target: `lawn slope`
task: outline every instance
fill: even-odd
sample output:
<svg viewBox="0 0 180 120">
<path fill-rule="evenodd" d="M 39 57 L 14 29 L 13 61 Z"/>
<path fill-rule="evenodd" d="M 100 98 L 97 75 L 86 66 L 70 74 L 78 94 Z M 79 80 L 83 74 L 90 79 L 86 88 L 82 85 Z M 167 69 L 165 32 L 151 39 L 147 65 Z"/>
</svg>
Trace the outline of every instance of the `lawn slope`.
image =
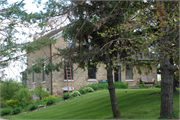
<svg viewBox="0 0 180 120">
<path fill-rule="evenodd" d="M 109 94 L 108 90 L 104 90 L 102 91 L 98 91 L 69 100 L 65 102 L 63 102 L 57 105 L 51 106 L 45 109 L 17 115 L 3 117 L 3 118 L 12 119 L 107 119 L 112 118 L 112 113 Z M 122 119 L 158 119 L 160 112 L 160 94 L 158 94 L 160 90 L 161 89 L 116 89 L 116 95 L 119 109 L 122 116 Z M 174 96 L 174 110 L 179 113 L 179 93 L 175 93 Z M 154 93 L 158 93 L 157 94 L 151 95 L 153 93 Z"/>
</svg>

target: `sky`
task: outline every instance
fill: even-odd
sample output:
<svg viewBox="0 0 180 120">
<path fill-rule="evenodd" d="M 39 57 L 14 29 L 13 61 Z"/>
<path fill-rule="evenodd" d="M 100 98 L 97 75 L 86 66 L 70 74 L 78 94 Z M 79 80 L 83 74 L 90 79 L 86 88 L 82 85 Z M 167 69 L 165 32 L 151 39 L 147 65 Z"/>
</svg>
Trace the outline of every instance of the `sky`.
<svg viewBox="0 0 180 120">
<path fill-rule="evenodd" d="M 9 67 L 5 68 L 4 74 L 6 74 L 5 79 L 12 78 L 16 79 L 19 83 L 21 80 L 21 76 L 20 72 L 24 71 L 25 70 L 27 66 L 25 65 L 26 59 L 22 62 L 23 61 L 17 61 L 10 64 Z M 25 0 L 24 2 L 26 3 L 24 7 L 25 11 L 26 9 L 28 13 L 35 12 L 39 12 L 37 11 L 42 10 L 42 7 L 38 8 L 37 8 L 35 4 L 33 4 L 31 3 L 35 0 Z M 22 39 L 17 42 L 21 42 L 19 43 L 24 42 L 30 41 L 32 40 L 23 39 L 27 37 L 20 35 L 16 35 Z M 22 1 L 20 0 L 7 0 L 9 4 L 10 3 L 11 4 L 18 1 Z M 17 53 L 17 55 L 23 54 L 26 52 L 22 53 L 18 52 L 20 53 Z M 43 2 L 44 2 L 48 0 L 43 0 Z"/>
<path fill-rule="evenodd" d="M 9 67 L 5 68 L 4 74 L 6 74 L 5 79 L 13 78 L 19 82 L 21 81 L 21 77 L 22 77 L 20 73 L 24 71 L 27 67 L 25 63 L 27 61 L 26 59 L 23 61 L 17 61 L 10 64 Z M 39 6 L 41 7 L 37 8 L 36 4 L 32 4 L 34 3 L 32 2 L 36 0 L 24 0 L 25 5 L 24 8 L 29 13 L 34 12 L 32 13 L 37 12 L 39 12 L 37 11 L 43 10 L 43 6 Z M 29 36 L 25 36 L 17 34 L 16 36 L 21 39 L 17 42 L 20 43 L 22 43 L 32 41 L 34 40 L 27 37 Z M 26 28 L 25 29 L 21 29 L 17 28 L 21 31 L 29 32 L 27 31 L 29 30 L 31 34 L 33 30 L 34 31 L 33 35 L 35 32 L 36 30 L 37 32 L 37 27 L 33 29 L 36 29 L 34 30 Z M 22 0 L 7 0 L 9 4 L 10 4 L 21 1 Z M 17 53 L 17 55 L 24 54 L 25 54 L 25 52 L 23 53 L 19 53 L 21 52 Z M 48 0 L 42 0 L 42 3 L 44 3 Z M 0 72 L 0 77 L 1 75 L 1 70 Z"/>
</svg>

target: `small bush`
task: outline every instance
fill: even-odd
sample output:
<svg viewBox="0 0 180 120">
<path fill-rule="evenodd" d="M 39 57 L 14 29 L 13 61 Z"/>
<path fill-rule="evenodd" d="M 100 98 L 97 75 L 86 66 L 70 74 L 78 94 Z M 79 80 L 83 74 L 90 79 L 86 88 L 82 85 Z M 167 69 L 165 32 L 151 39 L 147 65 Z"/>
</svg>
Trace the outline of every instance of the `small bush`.
<svg viewBox="0 0 180 120">
<path fill-rule="evenodd" d="M 70 93 L 70 96 L 76 97 L 81 95 L 79 91 L 72 91 L 74 92 Z"/>
<path fill-rule="evenodd" d="M 42 101 L 41 99 L 42 102 L 47 102 L 49 100 L 47 99 L 53 98 L 54 99 L 58 99 L 58 97 L 49 95 L 50 96 L 45 97 Z"/>
<path fill-rule="evenodd" d="M 36 88 L 35 87 L 35 91 L 36 97 L 37 95 L 40 99 L 41 100 L 44 98 L 49 96 L 49 93 L 43 90 L 41 86 Z"/>
<path fill-rule="evenodd" d="M 32 93 L 30 92 L 28 88 L 22 88 L 17 92 L 16 92 L 13 98 L 19 100 L 20 104 L 20 106 L 25 107 L 27 105 L 27 101 L 30 101 L 32 97 Z"/>
<path fill-rule="evenodd" d="M 19 91 L 21 85 L 15 80 L 13 79 L 8 79 L 6 80 L 2 83 L 0 84 L 1 90 L 0 89 L 1 97 L 5 99 L 3 100 L 8 100 L 13 99 L 13 97 L 17 91 Z"/>
<path fill-rule="evenodd" d="M 143 83 L 138 86 L 141 88 L 145 87 L 144 81 Z"/>
<path fill-rule="evenodd" d="M 64 101 L 65 100 L 70 98 L 70 94 L 68 93 L 64 93 L 62 97 Z"/>
<path fill-rule="evenodd" d="M 21 102 L 19 102 L 19 105 L 24 108 L 27 104 L 27 102 L 26 98 L 22 98 Z"/>
<path fill-rule="evenodd" d="M 94 90 L 90 87 L 87 87 L 83 88 L 86 92 L 93 92 Z"/>
<path fill-rule="evenodd" d="M 88 86 L 92 88 L 94 89 L 92 90 L 97 90 L 108 89 L 108 83 L 100 83 L 98 84 L 92 84 Z"/>
<path fill-rule="evenodd" d="M 81 94 L 86 94 L 86 91 L 82 88 L 78 90 L 80 93 Z"/>
<path fill-rule="evenodd" d="M 0 103 L 1 101 L 1 108 L 3 108 L 8 107 L 8 103 L 7 105 L 6 101 L 1 100 Z"/>
<path fill-rule="evenodd" d="M 55 98 L 49 98 L 46 103 L 47 106 L 48 104 L 48 106 L 53 104 L 57 101 L 56 100 Z"/>
<path fill-rule="evenodd" d="M 12 112 L 13 115 L 18 114 L 22 111 L 21 110 L 20 108 L 14 108 Z"/>
<path fill-rule="evenodd" d="M 116 88 L 121 88 L 125 89 L 128 88 L 128 83 L 118 82 L 114 82 L 115 89 Z"/>
<path fill-rule="evenodd" d="M 38 108 L 38 106 L 34 104 L 31 104 L 27 106 L 27 110 L 31 110 L 30 111 L 34 110 Z"/>
<path fill-rule="evenodd" d="M 89 87 L 93 88 L 95 91 L 99 89 L 98 84 L 91 84 Z M 81 92 L 81 94 L 82 94 L 82 93 Z"/>
<path fill-rule="evenodd" d="M 27 105 L 33 104 L 36 103 L 32 100 L 28 101 L 27 100 Z"/>
<path fill-rule="evenodd" d="M 0 109 L 1 111 L 1 116 L 3 116 L 11 114 L 12 108 L 8 107 L 9 108 Z"/>
<path fill-rule="evenodd" d="M 19 100 L 7 100 L 6 102 L 8 106 L 12 106 L 11 107 L 15 108 L 19 106 Z"/>
<path fill-rule="evenodd" d="M 154 84 L 154 87 L 159 88 L 161 88 L 161 85 L 160 84 L 156 84 L 155 86 Z"/>
<path fill-rule="evenodd" d="M 36 101 L 36 104 L 39 105 L 44 105 L 45 106 L 47 102 L 48 101 Z"/>
</svg>

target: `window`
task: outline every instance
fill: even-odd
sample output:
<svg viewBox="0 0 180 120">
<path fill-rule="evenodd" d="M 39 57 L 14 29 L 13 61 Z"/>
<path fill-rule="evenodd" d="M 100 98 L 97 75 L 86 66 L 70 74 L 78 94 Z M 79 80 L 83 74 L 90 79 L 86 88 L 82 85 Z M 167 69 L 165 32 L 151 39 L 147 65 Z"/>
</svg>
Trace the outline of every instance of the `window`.
<svg viewBox="0 0 180 120">
<path fill-rule="evenodd" d="M 95 68 L 89 68 L 88 71 L 88 78 L 91 79 L 96 79 L 96 72 Z"/>
<path fill-rule="evenodd" d="M 44 82 L 46 79 L 46 75 L 45 70 L 46 64 L 44 63 L 43 76 L 42 77 Z"/>
<path fill-rule="evenodd" d="M 23 85 L 27 85 L 27 73 L 23 73 L 22 76 L 22 83 Z"/>
<path fill-rule="evenodd" d="M 33 77 L 32 75 L 33 79 L 32 77 L 34 83 L 35 81 L 35 72 L 33 72 Z M 34 62 L 32 65 L 33 69 L 35 66 Z"/>
<path fill-rule="evenodd" d="M 126 79 L 133 79 L 133 75 L 132 68 L 127 67 L 126 70 Z"/>
<path fill-rule="evenodd" d="M 33 72 L 33 82 L 35 82 L 35 72 Z"/>
<path fill-rule="evenodd" d="M 68 80 L 71 80 L 71 74 L 72 76 L 72 80 L 73 78 L 73 70 L 71 66 L 71 68 L 67 68 L 67 74 L 66 73 L 66 66 L 64 70 L 64 76 L 65 74 L 64 79 L 67 79 L 67 76 L 68 76 Z"/>
</svg>

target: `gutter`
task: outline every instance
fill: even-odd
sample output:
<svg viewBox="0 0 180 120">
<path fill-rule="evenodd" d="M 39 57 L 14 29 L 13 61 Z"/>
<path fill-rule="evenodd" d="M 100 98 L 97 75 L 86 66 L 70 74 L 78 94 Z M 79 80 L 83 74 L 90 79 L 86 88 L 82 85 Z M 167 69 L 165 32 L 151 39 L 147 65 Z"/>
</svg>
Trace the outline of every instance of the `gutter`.
<svg viewBox="0 0 180 120">
<path fill-rule="evenodd" d="M 50 65 L 52 62 L 52 44 L 50 44 Z M 51 87 L 51 96 L 53 94 L 52 87 L 52 70 L 50 74 Z"/>
</svg>

